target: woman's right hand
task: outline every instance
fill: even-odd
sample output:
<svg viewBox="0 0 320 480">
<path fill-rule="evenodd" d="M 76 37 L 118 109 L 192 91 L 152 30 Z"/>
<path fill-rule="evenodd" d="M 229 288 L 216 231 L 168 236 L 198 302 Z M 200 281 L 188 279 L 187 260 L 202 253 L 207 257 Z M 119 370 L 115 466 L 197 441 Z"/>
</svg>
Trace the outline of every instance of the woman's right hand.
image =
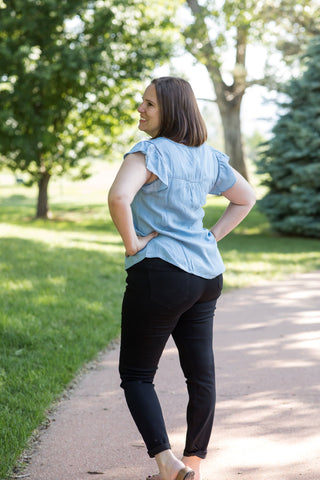
<svg viewBox="0 0 320 480">
<path fill-rule="evenodd" d="M 128 258 L 128 256 L 132 256 L 134 255 L 146 247 L 147 244 L 154 238 L 158 236 L 158 232 L 155 232 L 155 231 L 145 236 L 137 236 L 137 239 L 135 247 L 131 247 L 130 249 L 126 249 L 125 254 Z"/>
</svg>

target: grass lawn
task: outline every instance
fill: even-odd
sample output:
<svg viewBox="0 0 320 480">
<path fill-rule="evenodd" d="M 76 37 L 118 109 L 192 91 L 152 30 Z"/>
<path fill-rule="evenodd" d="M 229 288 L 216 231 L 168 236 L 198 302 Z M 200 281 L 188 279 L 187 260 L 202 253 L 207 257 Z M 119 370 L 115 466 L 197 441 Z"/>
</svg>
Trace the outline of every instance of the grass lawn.
<svg viewBox="0 0 320 480">
<path fill-rule="evenodd" d="M 35 204 L 35 191 L 0 179 L 0 430 L 0 479 L 6 479 L 34 430 L 44 420 L 46 411 L 85 363 L 91 360 L 119 334 L 121 300 L 124 288 L 123 251 L 121 241 L 112 224 L 106 208 L 106 190 L 114 174 L 114 168 L 108 167 L 103 172 L 99 171 L 89 181 L 71 184 L 66 181 L 53 183 L 50 191 L 51 205 L 54 216 L 52 221 L 34 220 Z M 236 288 L 320 268 L 320 255 L 319 240 L 280 237 L 270 232 L 265 217 L 255 209 L 236 231 L 221 242 L 220 247 L 226 265 L 225 288 Z M 205 225 L 212 225 L 224 208 L 223 199 L 210 198 L 206 211 Z"/>
</svg>

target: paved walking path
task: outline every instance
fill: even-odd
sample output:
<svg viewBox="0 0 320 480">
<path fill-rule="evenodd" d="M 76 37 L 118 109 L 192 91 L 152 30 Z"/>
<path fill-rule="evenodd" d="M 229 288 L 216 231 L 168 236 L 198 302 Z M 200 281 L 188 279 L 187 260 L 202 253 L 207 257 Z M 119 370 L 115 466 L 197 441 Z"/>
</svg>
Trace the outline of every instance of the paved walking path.
<svg viewBox="0 0 320 480">
<path fill-rule="evenodd" d="M 204 480 L 320 480 L 320 272 L 298 276 L 282 282 L 265 284 L 224 294 L 219 302 L 215 322 L 215 348 L 218 397 L 214 429 L 207 460 L 204 469 Z M 43 433 L 25 473 L 30 480 L 144 480 L 147 475 L 157 471 L 154 461 L 147 457 L 145 449 L 127 410 L 119 383 L 117 368 L 118 350 L 118 346 L 103 355 L 96 368 L 89 370 L 53 414 L 51 425 Z M 174 452 L 180 457 L 183 448 L 185 421 L 186 388 L 179 368 L 175 346 L 169 341 L 156 377 L 156 386 L 163 408 Z"/>
</svg>

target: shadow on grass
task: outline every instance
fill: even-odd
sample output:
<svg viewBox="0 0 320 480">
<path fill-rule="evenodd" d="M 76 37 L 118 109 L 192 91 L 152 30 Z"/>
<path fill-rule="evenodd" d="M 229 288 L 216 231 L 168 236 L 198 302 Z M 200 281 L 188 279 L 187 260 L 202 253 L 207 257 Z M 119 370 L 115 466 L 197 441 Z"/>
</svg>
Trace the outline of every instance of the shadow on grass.
<svg viewBox="0 0 320 480">
<path fill-rule="evenodd" d="M 238 231 L 235 231 L 219 242 L 219 247 L 221 251 L 237 250 L 241 253 L 253 253 L 260 252 L 261 254 L 266 253 L 281 253 L 286 254 L 307 252 L 314 253 L 315 257 L 319 258 L 319 240 L 310 238 L 296 237 L 289 237 L 273 235 L 268 236 L 263 233 L 251 234 L 242 233 Z"/>
<path fill-rule="evenodd" d="M 6 198 L 2 200 L 3 205 L 12 205 L 16 204 L 17 205 L 21 205 L 21 203 L 28 204 L 34 204 L 34 202 L 30 200 L 27 196 L 20 194 L 14 194 L 9 197 L 6 197 Z"/>
<path fill-rule="evenodd" d="M 263 262 L 268 270 L 270 266 L 282 268 L 288 266 L 301 263 L 301 271 L 314 270 L 320 268 L 320 251 L 318 239 L 302 237 L 287 236 L 283 236 L 271 231 L 266 216 L 255 207 L 241 224 L 229 235 L 219 242 L 219 248 L 225 261 L 230 264 L 240 262 L 260 262 L 263 270 Z M 209 205 L 205 209 L 205 216 L 204 223 L 207 228 L 211 227 L 223 213 L 224 207 L 220 205 L 217 206 Z"/>
<path fill-rule="evenodd" d="M 8 472 L 25 446 L 29 437 L 42 420 L 45 411 L 74 377 L 79 368 L 107 346 L 110 340 L 119 334 L 121 300 L 124 288 L 123 256 L 114 252 L 110 253 L 72 248 L 55 247 L 36 241 L 13 238 L 0 239 L 0 407 L 0 428 L 1 432 L 0 445 L 1 454 L 0 478 L 7 478 Z"/>
<path fill-rule="evenodd" d="M 35 210 L 34 203 L 29 199 L 20 195 L 14 196 L 3 200 L 0 210 L 0 223 L 4 223 L 22 226 L 31 226 L 35 228 L 45 228 L 49 230 L 70 231 L 98 231 L 110 233 L 115 233 L 116 230 L 110 217 L 106 205 L 97 204 L 76 206 L 73 204 L 55 205 L 53 211 L 52 218 L 48 219 L 39 219 L 35 218 Z M 19 199 L 14 198 L 19 196 Z"/>
<path fill-rule="evenodd" d="M 279 280 L 300 273 L 314 271 L 320 268 L 320 256 L 319 241 L 314 239 L 301 238 L 269 237 L 262 234 L 253 234 L 249 235 L 237 233 L 232 233 L 220 242 L 219 246 L 226 269 L 224 276 L 225 290 L 258 284 L 267 281 Z"/>
</svg>

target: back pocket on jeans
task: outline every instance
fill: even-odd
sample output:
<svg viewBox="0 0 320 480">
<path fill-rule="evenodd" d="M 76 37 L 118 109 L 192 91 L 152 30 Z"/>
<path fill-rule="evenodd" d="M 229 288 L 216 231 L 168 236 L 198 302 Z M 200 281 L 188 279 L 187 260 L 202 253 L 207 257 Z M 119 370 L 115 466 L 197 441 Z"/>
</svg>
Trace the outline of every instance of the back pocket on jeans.
<svg viewBox="0 0 320 480">
<path fill-rule="evenodd" d="M 172 309 L 177 308 L 188 302 L 190 295 L 190 274 L 177 268 L 176 270 L 165 271 L 157 270 L 149 270 L 148 275 L 149 275 L 150 297 L 151 301 L 168 309 Z"/>
</svg>

